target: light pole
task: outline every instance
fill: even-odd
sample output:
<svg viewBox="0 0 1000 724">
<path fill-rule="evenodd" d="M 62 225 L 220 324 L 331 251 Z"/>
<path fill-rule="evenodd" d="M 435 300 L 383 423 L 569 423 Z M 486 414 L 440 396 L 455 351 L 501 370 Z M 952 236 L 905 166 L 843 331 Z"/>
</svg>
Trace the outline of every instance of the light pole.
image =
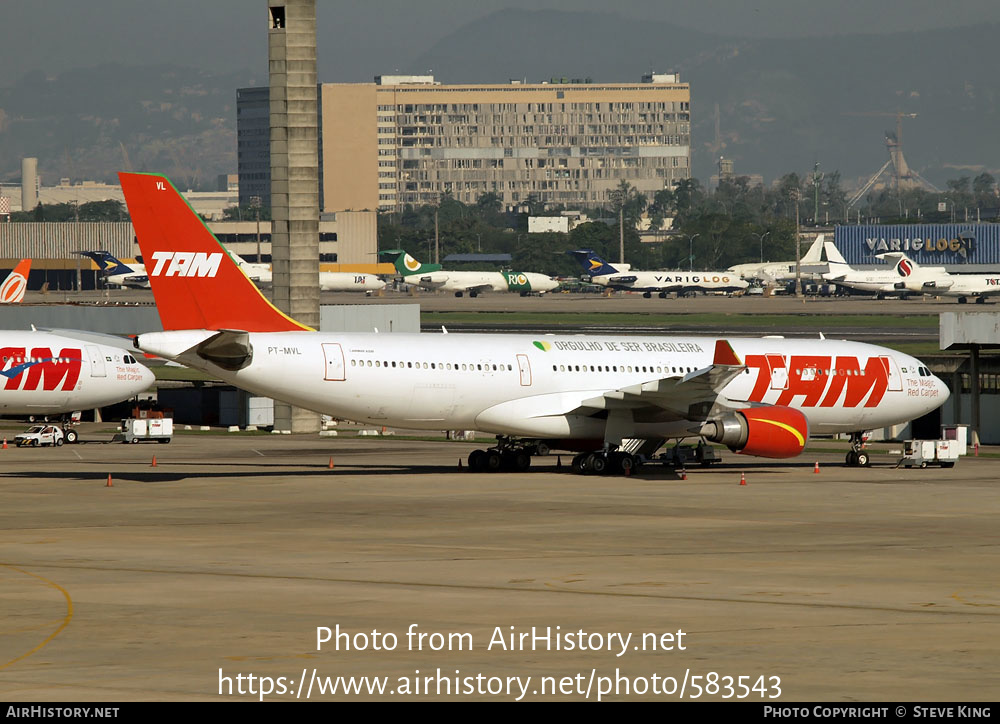
<svg viewBox="0 0 1000 724">
<path fill-rule="evenodd" d="M 624 234 L 623 213 L 624 205 L 627 195 L 623 188 L 616 188 L 609 193 L 609 197 L 613 203 L 618 207 L 619 214 L 620 246 L 620 263 L 624 264 L 625 259 L 624 250 Z"/>
<path fill-rule="evenodd" d="M 768 231 L 763 234 L 758 234 L 754 232 L 751 232 L 752 235 L 758 238 L 760 245 L 760 258 L 759 260 L 761 264 L 763 261 L 763 240 L 770 232 Z"/>
<path fill-rule="evenodd" d="M 701 234 L 694 234 L 693 236 L 689 234 L 689 271 L 693 271 L 693 240 Z"/>
<path fill-rule="evenodd" d="M 250 199 L 250 206 L 255 210 L 256 222 L 256 251 L 257 257 L 256 262 L 261 263 L 261 247 L 260 224 L 260 212 L 262 204 L 262 197 L 258 196 L 252 196 Z"/>
</svg>

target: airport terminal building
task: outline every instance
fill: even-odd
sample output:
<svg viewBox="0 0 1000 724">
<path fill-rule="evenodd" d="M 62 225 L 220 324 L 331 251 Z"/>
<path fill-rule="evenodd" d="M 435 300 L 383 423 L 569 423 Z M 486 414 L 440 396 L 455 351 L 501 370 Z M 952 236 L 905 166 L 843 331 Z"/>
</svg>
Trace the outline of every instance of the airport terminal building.
<svg viewBox="0 0 1000 724">
<path fill-rule="evenodd" d="M 533 199 L 544 203 L 597 205 L 609 202 L 622 180 L 649 196 L 691 176 L 690 88 L 674 74 L 647 74 L 640 83 L 553 82 L 533 84 L 516 81 L 506 84 L 442 85 L 429 76 L 378 76 L 373 83 L 321 84 L 320 145 L 323 208 L 327 210 L 396 210 L 407 204 L 436 204 L 445 193 L 464 203 L 474 203 L 483 193 L 495 193 L 506 208 L 515 208 Z M 241 201 L 251 195 L 268 196 L 266 89 L 239 89 L 237 98 L 238 144 Z"/>
</svg>

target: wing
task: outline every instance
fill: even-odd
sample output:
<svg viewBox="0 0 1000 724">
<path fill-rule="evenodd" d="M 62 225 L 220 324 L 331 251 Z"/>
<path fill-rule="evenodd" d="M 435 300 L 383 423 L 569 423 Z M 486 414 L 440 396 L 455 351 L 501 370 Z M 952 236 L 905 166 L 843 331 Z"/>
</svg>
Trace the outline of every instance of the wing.
<svg viewBox="0 0 1000 724">
<path fill-rule="evenodd" d="M 955 281 L 948 279 L 938 279 L 934 280 L 928 280 L 919 285 L 919 289 L 925 293 L 929 294 L 933 294 L 937 292 L 947 292 L 953 285 Z"/>
<path fill-rule="evenodd" d="M 633 275 L 618 275 L 616 276 L 611 276 L 607 279 L 609 284 L 622 285 L 633 285 L 637 281 L 637 277 Z"/>
<path fill-rule="evenodd" d="M 463 287 L 463 290 L 470 293 L 474 292 L 478 293 L 479 292 L 495 290 L 492 284 L 484 283 L 479 284 L 470 284 Z"/>
<path fill-rule="evenodd" d="M 150 288 L 150 283 L 147 275 L 137 275 L 133 276 L 128 276 L 123 279 L 123 285 L 135 288 Z"/>
<path fill-rule="evenodd" d="M 676 419 L 704 421 L 718 405 L 729 407 L 724 398 L 720 399 L 721 390 L 746 368 L 727 340 L 717 340 L 712 365 L 693 371 L 682 376 L 666 377 L 606 392 L 599 396 L 582 401 L 570 414 L 601 410 L 628 409 L 647 412 Z"/>
</svg>

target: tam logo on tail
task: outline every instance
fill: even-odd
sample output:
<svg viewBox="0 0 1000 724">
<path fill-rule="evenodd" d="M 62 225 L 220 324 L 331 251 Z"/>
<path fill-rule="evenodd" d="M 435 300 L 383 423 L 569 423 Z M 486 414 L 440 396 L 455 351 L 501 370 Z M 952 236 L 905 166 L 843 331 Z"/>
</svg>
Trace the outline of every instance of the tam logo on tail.
<svg viewBox="0 0 1000 724">
<path fill-rule="evenodd" d="M 141 252 L 146 259 L 146 271 L 164 330 L 237 330 L 249 332 L 307 331 L 307 326 L 298 323 L 273 306 L 229 255 L 205 224 L 176 189 L 165 177 L 147 174 L 121 173 L 119 177 Z"/>
<path fill-rule="evenodd" d="M 212 253 L 198 252 L 176 252 L 158 251 L 151 254 L 156 264 L 149 276 L 214 277 L 218 272 L 223 256 L 221 252 Z"/>
</svg>

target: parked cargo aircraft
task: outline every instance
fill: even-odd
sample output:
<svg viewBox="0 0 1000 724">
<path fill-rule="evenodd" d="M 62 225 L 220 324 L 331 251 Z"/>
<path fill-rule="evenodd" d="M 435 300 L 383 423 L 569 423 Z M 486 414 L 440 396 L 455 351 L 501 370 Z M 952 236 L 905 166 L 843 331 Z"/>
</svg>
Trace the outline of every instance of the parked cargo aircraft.
<svg viewBox="0 0 1000 724">
<path fill-rule="evenodd" d="M 0 414 L 9 415 L 45 416 L 64 415 L 77 411 L 109 405 L 129 398 L 148 388 L 153 381 L 153 373 L 126 350 L 101 344 L 83 343 L 79 340 L 47 332 L 0 330 Z M 76 442 L 76 432 L 68 428 L 65 433 L 66 442 Z"/>
<path fill-rule="evenodd" d="M 450 291 L 460 298 L 465 293 L 474 298 L 483 291 L 518 292 L 524 295 L 531 293 L 544 293 L 556 289 L 559 285 L 558 281 L 544 274 L 528 272 L 450 271 L 443 270 L 440 264 L 423 264 L 403 250 L 396 249 L 379 251 L 379 256 L 385 256 L 393 262 L 398 273 L 406 283 L 417 285 L 426 289 Z"/>
<path fill-rule="evenodd" d="M 320 291 L 355 291 L 362 292 L 377 291 L 385 288 L 385 283 L 374 274 L 360 273 L 318 271 Z M 237 264 L 252 281 L 259 285 L 270 285 L 272 281 L 272 270 L 270 264 L 249 262 L 232 252 L 228 252 Z"/>
<path fill-rule="evenodd" d="M 748 280 L 753 279 L 769 282 L 793 281 L 796 277 L 795 268 L 795 260 L 783 262 L 749 263 L 740 264 L 729 267 L 728 271 L 736 274 L 742 279 Z M 804 269 L 805 265 L 813 265 L 822 261 L 822 257 L 825 235 L 819 234 L 807 251 L 799 260 L 800 278 L 811 278 L 813 273 Z"/>
<path fill-rule="evenodd" d="M 894 272 L 897 276 L 896 287 L 912 292 L 935 296 L 957 297 L 959 303 L 967 303 L 970 298 L 974 298 L 977 304 L 985 303 L 986 297 L 1000 295 L 1000 274 L 952 274 L 941 268 L 922 267 L 899 251 L 877 255 L 893 265 Z"/>
<path fill-rule="evenodd" d="M 125 287 L 149 289 L 150 285 L 144 264 L 134 263 L 130 265 L 121 261 L 105 250 L 80 252 L 78 254 L 91 258 L 98 266 L 105 283 Z"/>
<path fill-rule="evenodd" d="M 27 287 L 27 282 L 31 264 L 31 258 L 20 261 L 0 285 L 0 303 L 19 303 L 24 299 Z"/>
<path fill-rule="evenodd" d="M 825 242 L 825 249 L 828 261 L 828 271 L 822 274 L 823 279 L 834 284 L 862 291 L 875 292 L 877 300 L 889 295 L 907 296 L 908 290 L 900 284 L 901 274 L 894 268 L 867 270 L 855 269 L 848 264 L 833 242 Z M 918 275 L 921 279 L 926 274 L 934 274 L 945 271 L 943 267 L 923 267 Z"/>
<path fill-rule="evenodd" d="M 859 432 L 911 420 L 941 405 L 950 395 L 945 385 L 914 357 L 875 345 L 821 339 L 747 339 L 686 336 L 447 334 L 346 334 L 314 332 L 275 309 L 248 280 L 168 180 L 162 176 L 121 173 L 121 184 L 144 256 L 152 262 L 150 277 L 164 331 L 138 335 L 138 348 L 202 370 L 242 388 L 344 419 L 422 429 L 472 429 L 498 435 L 497 445 L 470 455 L 472 470 L 526 469 L 531 455 L 553 448 L 580 450 L 573 467 L 581 471 L 629 470 L 637 461 L 625 440 L 643 440 L 643 452 L 655 451 L 666 439 L 699 436 L 745 454 L 784 459 L 800 454 L 810 434 L 853 433 L 849 465 L 868 465 Z"/>
<path fill-rule="evenodd" d="M 661 299 L 671 292 L 684 293 L 693 291 L 712 292 L 728 292 L 745 290 L 750 285 L 734 273 L 727 271 L 636 271 L 626 264 L 611 265 L 592 250 L 588 249 L 567 251 L 581 265 L 592 283 L 613 289 L 637 291 L 642 291 L 645 298 L 649 298 L 656 292 Z"/>
</svg>

